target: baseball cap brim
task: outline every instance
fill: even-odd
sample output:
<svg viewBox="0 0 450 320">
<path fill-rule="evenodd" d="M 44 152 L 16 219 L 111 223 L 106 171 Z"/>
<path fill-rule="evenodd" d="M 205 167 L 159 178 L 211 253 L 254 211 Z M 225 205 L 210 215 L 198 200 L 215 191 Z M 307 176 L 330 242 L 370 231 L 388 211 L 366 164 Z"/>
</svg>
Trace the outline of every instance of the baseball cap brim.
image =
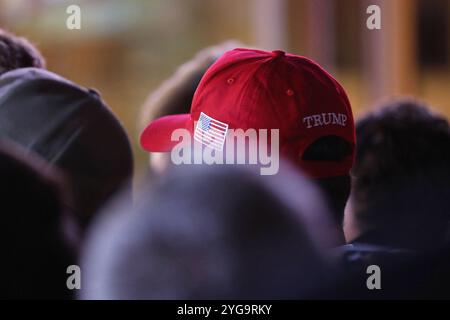
<svg viewBox="0 0 450 320">
<path fill-rule="evenodd" d="M 171 141 L 172 133 L 177 129 L 186 129 L 192 132 L 192 123 L 190 114 L 181 114 L 179 115 L 171 115 L 162 117 L 150 123 L 141 134 L 140 139 L 141 147 L 147 151 L 152 152 L 170 152 L 171 150 L 180 141 Z"/>
</svg>

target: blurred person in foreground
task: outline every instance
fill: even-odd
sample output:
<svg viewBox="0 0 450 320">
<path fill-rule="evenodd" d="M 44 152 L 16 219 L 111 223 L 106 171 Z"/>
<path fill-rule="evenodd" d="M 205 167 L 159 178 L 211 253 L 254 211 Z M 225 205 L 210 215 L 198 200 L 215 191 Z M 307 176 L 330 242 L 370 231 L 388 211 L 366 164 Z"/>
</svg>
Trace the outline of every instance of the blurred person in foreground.
<svg viewBox="0 0 450 320">
<path fill-rule="evenodd" d="M 276 145 L 280 148 L 270 155 L 277 158 L 280 156 L 290 161 L 318 184 L 324 193 L 337 227 L 342 228 L 344 210 L 350 191 L 350 177 L 349 172 L 353 164 L 355 140 L 354 122 L 350 103 L 343 88 L 331 75 L 310 59 L 286 53 L 279 50 L 269 52 L 250 49 L 235 49 L 227 52 L 211 66 L 203 77 L 195 93 L 189 114 L 165 116 L 150 123 L 141 135 L 141 146 L 150 153 L 174 152 L 179 142 L 173 135 L 181 129 L 187 130 L 190 136 L 208 148 L 217 149 L 219 153 L 226 149 L 229 141 L 223 143 L 231 129 L 243 132 L 239 138 L 260 141 L 258 152 Z M 264 130 L 279 134 L 276 143 L 270 139 L 267 146 L 262 141 L 259 133 Z M 234 156 L 241 158 L 248 155 L 255 158 L 259 157 L 248 149 Z M 257 131 L 254 137 L 245 133 L 252 130 Z"/>
<path fill-rule="evenodd" d="M 67 178 L 73 201 L 65 204 L 75 217 L 81 233 L 85 230 L 97 211 L 115 195 L 121 188 L 128 188 L 131 197 L 131 179 L 133 168 L 133 159 L 129 140 L 125 131 L 118 119 L 94 90 L 84 88 L 51 72 L 36 68 L 21 68 L 0 75 L 0 138 L 9 139 L 24 147 L 29 153 L 37 153 L 51 165 L 61 170 Z"/>
<path fill-rule="evenodd" d="M 143 190 L 132 213 L 119 206 L 114 213 L 108 212 L 90 230 L 82 261 L 85 279 L 80 293 L 80 299 L 278 299 L 314 297 L 321 284 L 331 276 L 322 250 L 333 246 L 337 236 L 334 224 L 330 221 L 320 196 L 312 185 L 302 177 L 297 177 L 295 171 L 288 170 L 270 178 L 270 183 L 248 168 L 233 166 L 214 168 L 206 166 L 197 166 L 193 168 L 182 167 L 176 168 Z M 293 175 L 297 178 L 288 185 L 286 177 Z"/>
<path fill-rule="evenodd" d="M 164 116 L 178 114 L 184 114 L 189 112 L 194 94 L 201 79 L 208 68 L 225 52 L 241 45 L 238 41 L 232 40 L 228 40 L 219 44 L 205 48 L 195 54 L 195 56 L 177 68 L 175 72 L 159 86 L 156 90 L 152 92 L 143 106 L 141 112 L 141 120 L 140 127 L 143 128 L 147 126 L 149 122 Z M 169 164 L 170 160 L 166 153 L 153 153 L 149 155 L 149 175 L 157 175 L 163 173 Z"/>
<path fill-rule="evenodd" d="M 0 75 L 6 72 L 17 69 L 30 67 L 41 68 L 45 68 L 45 61 L 43 57 L 36 47 L 23 37 L 19 37 L 0 28 Z"/>
<path fill-rule="evenodd" d="M 46 162 L 36 155 L 27 154 L 22 148 L 8 141 L 0 141 L 0 192 L 2 196 L 2 230 L 0 238 L 2 257 L 0 268 L 0 299 L 68 299 L 72 297 L 72 292 L 66 287 L 67 267 L 75 263 L 75 253 L 72 246 L 71 240 L 65 237 L 68 233 L 68 220 L 63 218 L 67 213 L 63 205 L 63 201 L 68 195 L 65 183 L 58 172 L 48 166 Z"/>
</svg>

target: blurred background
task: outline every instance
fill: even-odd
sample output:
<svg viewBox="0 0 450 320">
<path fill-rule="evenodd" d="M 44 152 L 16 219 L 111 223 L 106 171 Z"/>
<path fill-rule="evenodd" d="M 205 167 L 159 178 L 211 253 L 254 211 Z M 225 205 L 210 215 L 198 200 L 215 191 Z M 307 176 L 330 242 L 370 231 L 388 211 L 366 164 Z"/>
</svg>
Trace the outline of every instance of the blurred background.
<svg viewBox="0 0 450 320">
<path fill-rule="evenodd" d="M 270 50 L 279 49 L 310 57 L 328 69 L 345 86 L 357 117 L 373 107 L 377 102 L 391 96 L 407 94 L 422 98 L 446 115 L 450 117 L 450 35 L 449 30 L 450 0 L 148 0 L 0 0 L 0 26 L 10 31 L 28 38 L 37 45 L 46 57 L 49 69 L 85 86 L 98 89 L 107 103 L 122 121 L 132 141 L 136 159 L 136 172 L 146 164 L 146 154 L 138 147 L 140 109 L 151 92 L 181 64 L 192 57 L 202 48 L 230 39 L 235 39 L 247 44 Z M 82 12 L 82 30 L 68 30 L 66 26 L 66 8 L 72 4 L 80 5 Z M 367 7 L 375 3 L 381 7 L 382 30 L 367 30 Z"/>
</svg>

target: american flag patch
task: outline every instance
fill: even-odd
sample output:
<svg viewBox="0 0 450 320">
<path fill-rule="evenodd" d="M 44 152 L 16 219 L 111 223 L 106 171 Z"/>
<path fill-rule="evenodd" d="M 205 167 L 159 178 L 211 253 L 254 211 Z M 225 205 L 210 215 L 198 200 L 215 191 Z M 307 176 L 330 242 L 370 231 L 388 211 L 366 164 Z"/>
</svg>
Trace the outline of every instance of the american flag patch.
<svg viewBox="0 0 450 320">
<path fill-rule="evenodd" d="M 196 128 L 194 134 L 194 139 L 199 142 L 206 146 L 214 149 L 222 152 L 225 141 L 226 136 L 228 129 L 228 125 L 224 123 L 214 119 L 202 112 L 197 123 Z"/>
</svg>

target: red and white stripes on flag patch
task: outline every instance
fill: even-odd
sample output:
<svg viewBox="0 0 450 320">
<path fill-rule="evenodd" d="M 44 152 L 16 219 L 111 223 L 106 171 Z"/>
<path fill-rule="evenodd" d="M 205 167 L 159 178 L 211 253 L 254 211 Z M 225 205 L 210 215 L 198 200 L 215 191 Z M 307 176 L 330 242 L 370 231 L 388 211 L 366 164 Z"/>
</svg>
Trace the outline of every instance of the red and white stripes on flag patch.
<svg viewBox="0 0 450 320">
<path fill-rule="evenodd" d="M 214 149 L 222 152 L 225 141 L 226 136 L 228 129 L 228 124 L 219 121 L 212 118 L 205 114 L 206 113 L 201 112 L 200 116 L 195 129 L 194 135 L 194 139 L 199 142 L 206 146 Z"/>
</svg>

